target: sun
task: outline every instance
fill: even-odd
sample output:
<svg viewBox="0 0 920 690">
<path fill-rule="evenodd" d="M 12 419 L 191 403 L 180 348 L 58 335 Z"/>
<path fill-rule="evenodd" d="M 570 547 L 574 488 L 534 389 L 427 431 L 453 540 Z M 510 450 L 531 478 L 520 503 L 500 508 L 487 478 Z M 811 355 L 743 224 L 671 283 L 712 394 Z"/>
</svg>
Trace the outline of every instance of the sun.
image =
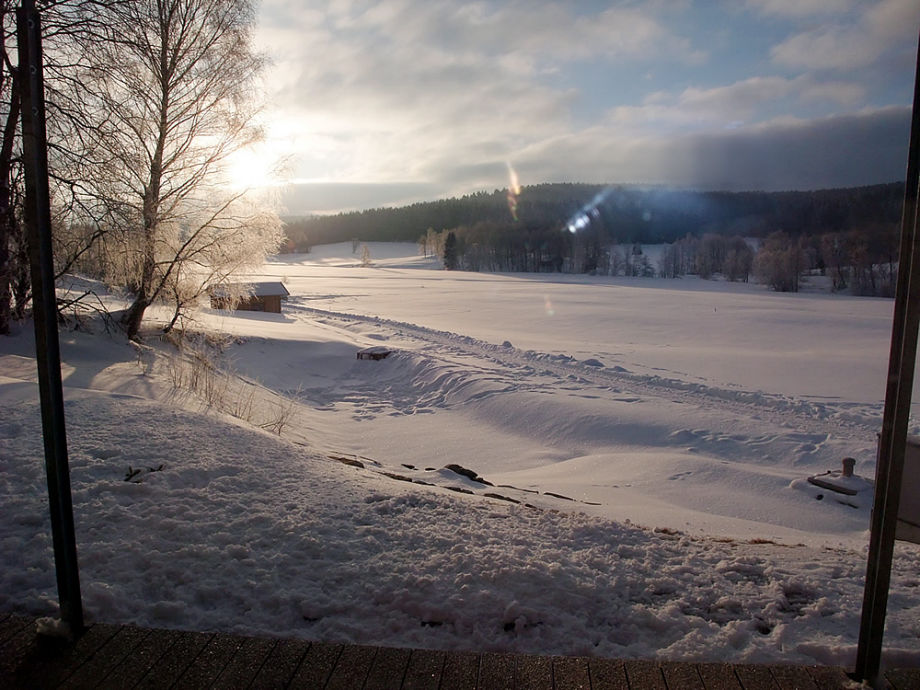
<svg viewBox="0 0 920 690">
<path fill-rule="evenodd" d="M 265 147 L 245 149 L 235 152 L 226 159 L 225 172 L 228 187 L 236 191 L 256 190 L 276 186 L 281 183 L 279 158 Z"/>
</svg>

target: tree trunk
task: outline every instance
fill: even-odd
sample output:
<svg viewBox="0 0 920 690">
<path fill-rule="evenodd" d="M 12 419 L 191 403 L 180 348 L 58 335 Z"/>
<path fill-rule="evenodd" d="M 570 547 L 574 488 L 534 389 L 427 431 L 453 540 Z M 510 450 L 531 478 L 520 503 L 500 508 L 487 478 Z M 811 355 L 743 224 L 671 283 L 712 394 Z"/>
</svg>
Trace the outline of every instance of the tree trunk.
<svg viewBox="0 0 920 690">
<path fill-rule="evenodd" d="M 136 338 L 146 309 L 149 305 L 146 300 L 142 300 L 138 296 L 122 317 L 122 324 L 125 329 L 127 337 L 132 340 Z"/>
<path fill-rule="evenodd" d="M 15 251 L 11 259 L 12 271 L 12 294 L 13 298 L 12 319 L 21 321 L 25 318 L 27 305 L 31 299 L 31 279 L 30 262 L 26 237 L 24 235 L 24 230 L 11 206 L 8 218 L 12 236 L 15 240 Z"/>
<path fill-rule="evenodd" d="M 4 206 L 8 206 L 8 201 L 2 197 L 8 198 L 8 189 L 1 189 L 0 194 L 0 335 L 5 335 L 10 333 L 12 294 L 11 290 L 12 278 L 12 272 L 9 233 L 5 219 L 6 215 Z"/>
<path fill-rule="evenodd" d="M 148 182 L 144 190 L 142 213 L 144 229 L 143 266 L 135 300 L 121 319 L 129 339 L 133 339 L 137 336 L 146 310 L 158 296 L 160 288 L 154 288 L 157 236 L 159 229 L 159 216 L 164 154 L 169 126 L 170 98 L 170 82 L 172 71 L 169 62 L 168 50 L 170 26 L 169 18 L 161 14 L 160 18 L 159 75 L 160 100 L 159 105 L 159 116 L 156 145 L 150 165 Z"/>
<path fill-rule="evenodd" d="M 0 334 L 10 333 L 12 310 L 12 286 L 16 276 L 15 257 L 11 252 L 14 236 L 14 218 L 12 206 L 11 183 L 12 160 L 15 134 L 20 111 L 20 104 L 18 92 L 18 85 L 15 73 L 11 70 L 8 83 L 4 84 L 8 88 L 9 108 L 4 126 L 2 145 L 0 149 Z M 0 54 L 5 55 L 5 36 L 0 34 Z M 6 81 L 0 73 L 0 83 Z"/>
<path fill-rule="evenodd" d="M 146 310 L 153 301 L 155 295 L 151 294 L 154 279 L 155 263 L 155 244 L 154 239 L 155 223 L 153 228 L 145 228 L 144 264 L 136 295 L 132 304 L 123 316 L 121 320 L 129 339 L 134 339 L 138 334 Z"/>
</svg>

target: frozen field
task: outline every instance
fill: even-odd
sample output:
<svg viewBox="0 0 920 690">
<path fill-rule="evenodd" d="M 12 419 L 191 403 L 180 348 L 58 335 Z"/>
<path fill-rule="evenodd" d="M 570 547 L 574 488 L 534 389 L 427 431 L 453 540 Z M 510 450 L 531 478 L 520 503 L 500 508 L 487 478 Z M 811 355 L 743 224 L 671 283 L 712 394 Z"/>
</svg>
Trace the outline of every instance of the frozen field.
<svg viewBox="0 0 920 690">
<path fill-rule="evenodd" d="M 222 353 L 250 391 L 235 401 L 251 417 L 287 410 L 280 437 L 222 413 L 172 386 L 169 347 L 152 341 L 141 353 L 107 335 L 64 334 L 65 381 L 83 583 L 89 613 L 101 619 L 203 629 L 243 630 L 363 643 L 627 656 L 853 663 L 862 594 L 870 494 L 841 503 L 804 481 L 854 456 L 857 474 L 872 479 L 887 367 L 892 301 L 813 294 L 779 295 L 756 286 L 701 281 L 448 273 L 407 245 L 369 245 L 374 266 L 362 268 L 349 243 L 273 259 L 255 279 L 283 280 L 291 294 L 281 315 L 203 311 L 200 326 L 233 335 Z M 0 425 L 0 487 L 5 517 L 0 526 L 0 608 L 48 614 L 54 610 L 31 340 L 25 332 L 0 341 L 0 398 L 9 412 Z M 920 663 L 920 552 L 912 545 L 898 545 L 886 642 L 900 662 Z M 382 361 L 355 360 L 358 349 L 383 345 L 394 353 Z"/>
<path fill-rule="evenodd" d="M 209 325 L 246 337 L 231 353 L 238 369 L 276 390 L 288 392 L 309 406 L 311 423 L 334 419 L 335 450 L 365 455 L 392 468 L 407 463 L 421 468 L 457 462 L 495 483 L 563 494 L 587 503 L 582 510 L 620 520 L 713 534 L 825 542 L 864 537 L 867 511 L 816 504 L 811 493 L 789 487 L 797 479 L 838 466 L 845 455 L 857 458 L 857 474 L 874 477 L 875 434 L 880 427 L 892 302 L 821 294 L 780 295 L 758 286 L 695 280 L 610 279 L 555 275 L 448 273 L 411 254 L 411 246 L 371 245 L 375 267 L 359 268 L 349 245 L 337 245 L 271 262 L 262 276 L 284 280 L 292 294 L 283 316 L 249 315 L 210 318 Z M 386 344 L 396 350 L 395 356 L 381 362 L 354 362 L 348 355 L 357 347 Z M 306 364 L 319 356 L 322 366 Z"/>
</svg>

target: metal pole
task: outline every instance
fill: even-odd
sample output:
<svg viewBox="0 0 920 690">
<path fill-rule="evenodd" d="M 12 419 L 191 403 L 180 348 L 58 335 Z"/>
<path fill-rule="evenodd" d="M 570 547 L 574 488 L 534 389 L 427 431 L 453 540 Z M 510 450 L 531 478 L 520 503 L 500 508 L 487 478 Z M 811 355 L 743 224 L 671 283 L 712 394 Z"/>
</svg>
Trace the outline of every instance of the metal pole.
<svg viewBox="0 0 920 690">
<path fill-rule="evenodd" d="M 46 133 L 39 15 L 34 6 L 34 0 L 23 0 L 22 7 L 17 8 L 17 20 L 24 161 L 26 173 L 26 202 L 25 213 L 29 244 L 33 310 L 45 457 L 57 581 L 61 618 L 69 626 L 71 634 L 79 634 L 83 628 L 83 613 L 80 589 L 66 439 L 51 234 Z"/>
<path fill-rule="evenodd" d="M 855 674 L 858 679 L 876 684 L 881 664 L 881 654 L 904 462 L 920 321 L 920 244 L 917 240 L 918 200 L 920 193 L 920 40 L 918 40 L 918 56 L 902 224 L 897 287 L 883 424 L 880 437 L 865 589 Z"/>
</svg>

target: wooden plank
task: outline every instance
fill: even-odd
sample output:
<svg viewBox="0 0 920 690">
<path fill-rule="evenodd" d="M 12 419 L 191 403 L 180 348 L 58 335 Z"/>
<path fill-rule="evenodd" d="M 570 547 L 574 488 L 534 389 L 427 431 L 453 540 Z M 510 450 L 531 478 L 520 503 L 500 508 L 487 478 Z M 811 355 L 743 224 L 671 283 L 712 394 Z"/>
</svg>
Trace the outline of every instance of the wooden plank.
<svg viewBox="0 0 920 690">
<path fill-rule="evenodd" d="M 310 642 L 294 639 L 280 640 L 271 652 L 250 686 L 252 690 L 277 690 L 288 686 L 310 646 Z"/>
<path fill-rule="evenodd" d="M 662 662 L 660 665 L 667 687 L 671 689 L 690 690 L 706 690 L 702 679 L 695 665 L 687 663 L 667 662 Z"/>
<path fill-rule="evenodd" d="M 213 635 L 191 665 L 182 674 L 175 685 L 178 690 L 196 690 L 212 685 L 227 665 L 242 643 L 241 638 L 227 634 L 218 633 Z"/>
<path fill-rule="evenodd" d="M 829 481 L 818 476 L 811 476 L 806 478 L 808 482 L 816 486 L 845 495 L 854 496 L 858 493 L 857 490 L 837 484 L 832 481 Z"/>
<path fill-rule="evenodd" d="M 120 626 L 96 624 L 85 631 L 73 644 L 63 639 L 47 638 L 36 635 L 36 644 L 33 649 L 34 653 L 29 656 L 28 663 L 21 666 L 17 673 L 17 680 L 25 687 L 56 687 L 65 681 L 73 674 L 116 634 Z"/>
<path fill-rule="evenodd" d="M 294 688 L 323 688 L 330 676 L 343 650 L 343 645 L 333 645 L 315 642 L 310 645 L 291 681 L 290 686 Z"/>
<path fill-rule="evenodd" d="M 914 690 L 920 687 L 920 668 L 913 668 L 909 669 L 896 669 L 885 671 L 884 676 L 894 690 Z"/>
<path fill-rule="evenodd" d="M 806 669 L 800 666 L 782 665 L 772 665 L 768 667 L 776 682 L 779 687 L 785 689 L 787 688 L 799 690 L 816 690 L 817 686 L 812 678 Z"/>
<path fill-rule="evenodd" d="M 365 690 L 400 690 L 412 650 L 401 648 L 380 648 L 373 661 L 364 686 Z"/>
<path fill-rule="evenodd" d="M 53 687 L 162 687 L 174 684 L 176 688 L 217 687 L 226 688 L 247 687 L 258 688 L 309 687 L 426 690 L 438 688 L 465 689 L 524 688 L 531 690 L 627 690 L 631 688 L 742 690 L 797 688 L 814 690 L 844 687 L 852 681 L 841 667 L 773 665 L 660 663 L 649 660 L 620 660 L 441 651 L 332 645 L 302 641 L 236 637 L 231 635 L 142 629 L 132 626 L 93 625 L 76 643 L 38 637 L 30 617 L 0 614 L 0 631 L 6 631 L 5 641 L 0 644 L 0 688 Z M 920 669 L 889 670 L 885 677 L 894 690 L 920 689 Z"/>
<path fill-rule="evenodd" d="M 230 690 L 247 688 L 266 660 L 277 643 L 276 639 L 247 637 L 242 639 L 242 643 L 218 677 L 215 686 L 224 690 Z"/>
<path fill-rule="evenodd" d="M 852 680 L 846 673 L 842 667 L 816 666 L 804 667 L 820 690 L 835 690 L 842 687 L 847 687 L 853 684 Z"/>
<path fill-rule="evenodd" d="M 626 660 L 625 665 L 626 673 L 630 688 L 640 688 L 643 690 L 667 690 L 663 675 L 657 662 L 646 660 Z"/>
<path fill-rule="evenodd" d="M 479 690 L 514 690 L 515 657 L 511 654 L 489 653 L 483 653 L 481 656 L 478 683 Z"/>
<path fill-rule="evenodd" d="M 0 650 L 0 672 L 13 673 L 20 667 L 29 656 L 37 653 L 38 636 L 33 625 L 27 625 L 20 628 L 16 634 L 7 639 Z"/>
<path fill-rule="evenodd" d="M 474 690 L 477 686 L 480 664 L 480 655 L 472 652 L 452 652 L 447 654 L 442 673 L 441 688 L 449 688 L 453 690 Z"/>
<path fill-rule="evenodd" d="M 144 676 L 147 672 L 168 650 L 178 638 L 179 631 L 152 630 L 135 652 L 116 665 L 105 679 L 105 686 L 113 688 L 127 688 L 134 687 Z"/>
<path fill-rule="evenodd" d="M 412 650 L 403 683 L 403 690 L 437 690 L 441 683 L 441 678 L 446 656 L 445 652 L 430 650 L 417 650 Z"/>
<path fill-rule="evenodd" d="M 622 660 L 602 659 L 590 658 L 588 664 L 592 690 L 628 690 L 629 686 L 626 674 L 625 664 Z"/>
<path fill-rule="evenodd" d="M 587 659 L 580 657 L 552 657 L 553 685 L 558 690 L 590 690 L 591 684 Z"/>
<path fill-rule="evenodd" d="M 181 631 L 176 634 L 173 643 L 165 653 L 151 666 L 136 687 L 142 689 L 148 688 L 153 689 L 169 687 L 179 679 L 213 637 L 213 633 L 204 633 Z"/>
<path fill-rule="evenodd" d="M 377 651 L 375 647 L 348 645 L 343 648 L 326 686 L 327 690 L 354 690 L 363 686 Z"/>
<path fill-rule="evenodd" d="M 138 647 L 150 633 L 149 630 L 133 626 L 122 626 L 112 638 L 103 646 L 66 681 L 62 687 L 71 689 L 84 688 L 93 688 Z"/>
<path fill-rule="evenodd" d="M 779 687 L 773 677 L 768 667 L 762 665 L 742 664 L 734 665 L 735 672 L 742 686 L 746 690 L 779 690 Z"/>
<path fill-rule="evenodd" d="M 41 659 L 44 655 L 38 644 L 38 637 L 35 631 L 34 625 L 27 625 L 5 643 L 0 651 L 0 688 L 11 688 L 28 687 L 25 683 L 21 683 L 19 679 L 30 669 L 39 665 Z"/>
<path fill-rule="evenodd" d="M 722 663 L 699 663 L 697 668 L 704 685 L 709 690 L 742 690 L 742 686 L 740 681 L 730 664 Z"/>
<path fill-rule="evenodd" d="M 515 655 L 515 669 L 514 682 L 516 687 L 537 690 L 552 690 L 554 674 L 553 669 L 553 660 L 548 657 L 529 655 Z"/>
<path fill-rule="evenodd" d="M 35 623 L 34 618 L 12 614 L 6 614 L 0 622 L 0 646 L 30 625 L 34 627 Z"/>
</svg>

